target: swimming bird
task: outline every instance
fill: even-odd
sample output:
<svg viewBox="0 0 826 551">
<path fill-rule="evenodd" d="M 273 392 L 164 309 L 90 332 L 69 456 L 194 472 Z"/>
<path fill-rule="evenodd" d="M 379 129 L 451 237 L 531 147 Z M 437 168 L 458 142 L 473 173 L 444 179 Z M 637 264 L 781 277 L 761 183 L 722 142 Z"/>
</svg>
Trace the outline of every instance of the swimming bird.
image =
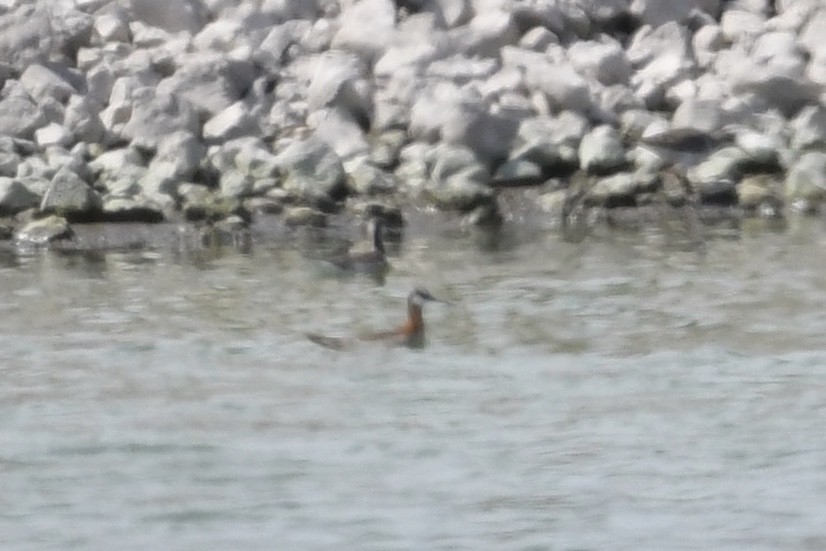
<svg viewBox="0 0 826 551">
<path fill-rule="evenodd" d="M 368 334 L 352 339 L 341 337 L 330 337 L 312 333 L 307 334 L 308 339 L 315 343 L 325 347 L 339 350 L 348 348 L 360 341 L 371 342 L 381 341 L 393 344 L 401 344 L 410 347 L 420 347 L 424 346 L 425 326 L 423 315 L 423 307 L 425 302 L 447 302 L 434 297 L 428 290 L 421 288 L 415 288 L 407 297 L 407 320 L 396 329 Z"/>
<path fill-rule="evenodd" d="M 383 272 L 388 266 L 383 238 L 384 225 L 381 218 L 373 217 L 367 223 L 368 242 L 354 247 L 346 253 L 329 259 L 329 262 L 338 268 L 345 271 L 377 274 Z"/>
</svg>

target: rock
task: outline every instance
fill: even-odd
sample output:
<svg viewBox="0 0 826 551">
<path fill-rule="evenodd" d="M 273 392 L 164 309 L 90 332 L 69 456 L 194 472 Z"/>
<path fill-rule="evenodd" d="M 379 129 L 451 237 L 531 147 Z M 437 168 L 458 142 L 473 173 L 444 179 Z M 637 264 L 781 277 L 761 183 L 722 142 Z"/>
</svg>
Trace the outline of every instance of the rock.
<svg viewBox="0 0 826 551">
<path fill-rule="evenodd" d="M 160 28 L 168 32 L 184 31 L 195 34 L 205 22 L 206 12 L 203 4 L 198 0 L 180 0 L 173 2 L 166 0 L 129 0 L 129 5 L 135 17 L 139 20 L 148 25 Z"/>
<path fill-rule="evenodd" d="M 725 37 L 721 28 L 717 25 L 705 25 L 696 31 L 692 38 L 692 47 L 694 54 L 699 66 L 705 68 L 710 66 L 719 51 L 725 47 L 726 43 Z"/>
<path fill-rule="evenodd" d="M 279 166 L 284 178 L 282 187 L 285 191 L 308 200 L 314 200 L 320 197 L 339 198 L 346 192 L 345 175 L 340 158 L 325 142 L 315 137 L 291 141 L 276 157 Z"/>
<path fill-rule="evenodd" d="M 341 14 L 338 19 L 338 28 L 332 40 L 333 48 L 353 51 L 369 59 L 377 59 L 391 43 L 395 33 L 396 5 L 390 0 L 364 0 L 344 6 Z"/>
<path fill-rule="evenodd" d="M 60 216 L 53 215 L 29 222 L 23 228 L 19 230 L 15 236 L 15 240 L 22 245 L 26 245 L 43 246 L 56 241 L 72 239 L 74 234 L 67 220 Z"/>
<path fill-rule="evenodd" d="M 586 199 L 588 203 L 603 206 L 607 208 L 611 208 L 623 206 L 636 206 L 636 197 L 638 190 L 638 183 L 633 173 L 622 172 L 597 180 L 588 190 L 586 194 Z"/>
<path fill-rule="evenodd" d="M 490 178 L 488 171 L 483 164 L 479 162 L 472 150 L 466 147 L 447 144 L 441 144 L 432 150 L 431 155 L 433 167 L 426 188 L 437 207 L 447 210 L 456 210 L 462 212 L 468 212 L 481 205 L 490 203 L 494 198 L 491 190 L 488 185 Z"/>
<path fill-rule="evenodd" d="M 523 121 L 519 127 L 511 155 L 512 159 L 524 159 L 537 163 L 542 169 L 543 173 L 549 176 L 566 175 L 579 165 L 578 152 L 579 144 L 587 129 L 587 121 L 579 115 L 569 111 L 560 113 L 556 118 L 544 117 L 537 117 Z"/>
<path fill-rule="evenodd" d="M 84 181 L 73 172 L 67 169 L 60 169 L 53 178 L 40 204 L 41 211 L 50 213 L 54 212 L 62 214 L 68 218 L 87 219 L 98 215 L 102 205 L 100 196 Z"/>
<path fill-rule="evenodd" d="M 30 208 L 37 207 L 42 199 L 17 180 L 7 177 L 0 177 L 0 216 L 13 215 Z"/>
<path fill-rule="evenodd" d="M 94 23 L 94 30 L 101 43 L 118 42 L 129 42 L 131 38 L 128 24 L 125 18 L 120 14 L 116 12 L 113 13 L 105 13 L 95 18 Z"/>
<path fill-rule="evenodd" d="M 749 157 L 738 147 L 723 147 L 710 155 L 704 160 L 687 171 L 688 180 L 695 184 L 725 181 L 738 181 L 742 175 L 744 167 L 749 163 Z"/>
<path fill-rule="evenodd" d="M 14 176 L 17 172 L 17 168 L 19 165 L 21 160 L 20 156 L 12 152 L 0 151 L 0 176 L 9 177 Z"/>
<path fill-rule="evenodd" d="M 399 187 L 397 180 L 393 174 L 384 171 L 377 167 L 365 158 L 360 158 L 355 160 L 345 163 L 344 167 L 348 177 L 348 187 L 351 193 L 359 195 L 372 195 L 395 192 Z"/>
<path fill-rule="evenodd" d="M 826 153 L 819 151 L 812 151 L 803 154 L 787 174 L 785 182 L 785 193 L 790 202 L 795 202 L 801 200 L 813 205 L 818 205 L 826 199 Z"/>
<path fill-rule="evenodd" d="M 123 128 L 122 134 L 136 146 L 152 150 L 156 150 L 163 136 L 181 131 L 193 133 L 199 132 L 199 125 L 197 115 L 189 104 L 176 96 L 167 94 L 156 94 L 155 90 L 150 88 L 142 88 L 134 92 L 131 116 Z"/>
<path fill-rule="evenodd" d="M 35 131 L 34 138 L 39 147 L 44 148 L 54 146 L 67 147 L 73 143 L 74 139 L 73 134 L 62 125 L 55 123 L 51 123 Z"/>
<path fill-rule="evenodd" d="M 152 160 L 152 164 L 165 163 L 170 167 L 170 176 L 179 180 L 185 181 L 194 178 L 206 153 L 206 148 L 197 138 L 194 134 L 186 131 L 179 131 L 162 137 L 156 154 Z"/>
<path fill-rule="evenodd" d="M 240 137 L 257 135 L 261 132 L 254 119 L 250 114 L 248 109 L 244 102 L 240 101 L 233 104 L 211 118 L 204 124 L 203 131 L 203 136 L 205 140 L 215 142 L 222 142 Z"/>
<path fill-rule="evenodd" d="M 284 209 L 282 217 L 285 224 L 292 227 L 301 226 L 323 227 L 327 225 L 327 218 L 325 214 L 313 208 L 305 206 L 292 206 Z"/>
<path fill-rule="evenodd" d="M 243 93 L 247 91 L 255 80 L 256 72 L 251 62 L 245 60 L 233 59 L 224 55 L 204 52 L 183 54 L 176 59 L 176 68 L 173 74 L 161 81 L 157 88 L 157 95 L 162 96 L 167 94 L 184 99 L 198 110 L 211 115 L 217 114 L 241 99 Z"/>
<path fill-rule="evenodd" d="M 580 169 L 592 174 L 606 174 L 621 169 L 628 164 L 623 144 L 619 133 L 611 126 L 603 125 L 595 128 L 583 137 L 579 147 Z"/>
<path fill-rule="evenodd" d="M 500 50 L 505 46 L 514 44 L 518 41 L 520 34 L 514 15 L 506 11 L 493 9 L 478 12 L 468 24 L 451 30 L 451 34 L 457 45 L 458 51 L 469 56 L 488 57 L 497 56 Z"/>
<path fill-rule="evenodd" d="M 781 183 L 773 176 L 763 174 L 759 175 L 754 175 L 743 179 L 737 186 L 737 190 L 738 204 L 748 211 L 757 211 L 766 210 L 772 208 L 778 209 L 782 202 L 782 194 L 779 190 Z"/>
<path fill-rule="evenodd" d="M 603 42 L 585 41 L 573 43 L 567 52 L 572 65 L 579 73 L 592 78 L 606 86 L 614 84 L 625 84 L 629 82 L 631 71 L 630 63 L 620 43 L 612 39 L 603 38 Z"/>
<path fill-rule="evenodd" d="M 821 105 L 817 106 L 808 106 L 803 108 L 791 122 L 791 126 L 793 133 L 791 144 L 794 149 L 800 150 L 826 147 L 826 109 Z"/>
<path fill-rule="evenodd" d="M 690 37 L 687 28 L 674 22 L 670 22 L 657 27 L 643 26 L 634 33 L 627 48 L 626 53 L 632 65 L 637 68 L 643 67 L 656 59 L 664 56 L 682 61 L 688 58 Z"/>
<path fill-rule="evenodd" d="M 728 9 L 724 11 L 720 20 L 720 26 L 723 33 L 727 40 L 731 42 L 741 42 L 748 43 L 763 32 L 765 24 L 765 18 L 759 13 L 751 12 L 735 9 Z"/>
<path fill-rule="evenodd" d="M 692 128 L 710 134 L 720 131 L 728 121 L 726 115 L 721 107 L 720 102 L 715 100 L 703 100 L 695 98 L 691 98 L 681 103 L 674 112 L 671 123 L 672 128 Z"/>
<path fill-rule="evenodd" d="M 547 28 L 542 26 L 538 26 L 531 29 L 522 36 L 518 44 L 519 47 L 536 52 L 543 52 L 551 45 L 560 43 L 559 37 Z"/>
<path fill-rule="evenodd" d="M 314 111 L 326 107 L 333 107 L 347 113 L 364 127 L 369 127 L 369 122 L 372 117 L 372 91 L 370 83 L 364 77 L 366 70 L 361 60 L 356 56 L 347 52 L 333 50 L 320 55 L 316 61 L 311 81 L 307 93 L 307 102 L 310 110 Z"/>
<path fill-rule="evenodd" d="M 77 92 L 73 86 L 63 77 L 53 70 L 38 64 L 32 64 L 20 75 L 20 83 L 24 90 L 36 100 L 41 101 L 48 97 L 52 98 L 62 103 L 66 101 L 69 97 Z"/>
<path fill-rule="evenodd" d="M 369 151 L 369 145 L 363 128 L 355 118 L 348 112 L 339 108 L 329 108 L 314 112 L 308 119 L 308 126 L 314 130 L 315 137 L 327 143 L 341 159 L 345 159 L 359 157 L 367 155 Z"/>
<path fill-rule="evenodd" d="M 720 11 L 720 0 L 685 0 L 678 2 L 674 2 L 658 0 L 633 0 L 630 4 L 630 12 L 639 18 L 645 24 L 657 27 L 670 22 L 676 22 L 681 23 L 686 22 L 695 10 L 703 11 L 716 18 Z"/>
<path fill-rule="evenodd" d="M 0 100 L 0 135 L 28 139 L 32 138 L 36 129 L 46 124 L 46 119 L 42 110 L 27 95 L 15 94 Z"/>
<path fill-rule="evenodd" d="M 36 7 L 34 3 L 26 3 L 14 9 L 7 4 L 0 16 L 0 58 L 20 72 L 30 65 L 46 61 L 55 43 L 49 10 Z"/>
<path fill-rule="evenodd" d="M 90 168 L 95 176 L 99 179 L 106 179 L 117 175 L 125 171 L 130 167 L 145 167 L 145 162 L 144 157 L 138 152 L 136 148 L 130 146 L 104 152 L 99 155 L 89 163 Z"/>
<path fill-rule="evenodd" d="M 232 198 L 240 198 L 251 194 L 253 187 L 253 181 L 246 175 L 237 170 L 228 170 L 221 173 L 219 182 L 221 194 L 225 197 Z"/>
<path fill-rule="evenodd" d="M 544 182 L 542 167 L 537 163 L 525 158 L 514 158 L 502 163 L 495 171 L 490 181 L 490 185 L 495 188 L 539 185 Z"/>
<path fill-rule="evenodd" d="M 105 130 L 103 124 L 98 115 L 97 109 L 93 106 L 91 101 L 79 95 L 74 95 L 69 98 L 66 108 L 63 121 L 63 125 L 74 138 L 85 143 L 98 143 L 103 141 Z"/>
</svg>

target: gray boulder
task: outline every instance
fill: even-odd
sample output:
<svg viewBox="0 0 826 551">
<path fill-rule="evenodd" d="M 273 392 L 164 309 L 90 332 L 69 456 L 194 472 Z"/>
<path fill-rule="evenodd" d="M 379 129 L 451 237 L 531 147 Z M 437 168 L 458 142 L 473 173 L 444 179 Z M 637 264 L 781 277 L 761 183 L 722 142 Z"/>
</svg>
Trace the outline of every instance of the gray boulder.
<svg viewBox="0 0 826 551">
<path fill-rule="evenodd" d="M 819 151 L 812 151 L 802 155 L 788 173 L 784 184 L 786 196 L 792 202 L 802 201 L 811 205 L 820 205 L 826 198 L 826 153 Z"/>
<path fill-rule="evenodd" d="M 157 88 L 157 94 L 161 96 L 168 94 L 172 96 L 179 96 L 184 99 L 198 110 L 214 115 L 235 103 L 252 84 L 256 75 L 255 69 L 250 61 L 234 59 L 224 55 L 204 52 L 181 55 L 175 60 L 176 68 L 173 74 L 161 81 Z"/>
<path fill-rule="evenodd" d="M 206 21 L 206 11 L 204 5 L 198 0 L 177 0 L 173 2 L 166 0 L 129 0 L 129 6 L 136 19 L 150 26 L 157 27 L 169 32 L 186 31 L 193 34 L 197 32 Z"/>
<path fill-rule="evenodd" d="M 0 177 L 0 215 L 12 215 L 27 209 L 36 207 L 39 205 L 41 198 L 32 192 L 25 186 L 17 180 L 9 177 Z"/>
<path fill-rule="evenodd" d="M 579 147 L 580 169 L 592 174 L 605 174 L 616 171 L 626 166 L 628 162 L 622 140 L 615 128 L 607 125 L 603 125 L 595 128 L 583 137 Z"/>
<path fill-rule="evenodd" d="M 42 101 L 46 98 L 52 98 L 62 103 L 66 101 L 69 97 L 77 92 L 70 82 L 54 70 L 39 64 L 32 64 L 20 75 L 20 83 L 23 89 L 38 102 Z"/>
<path fill-rule="evenodd" d="M 34 220 L 26 224 L 16 233 L 15 239 L 19 245 L 26 246 L 44 246 L 56 241 L 67 240 L 74 237 L 74 233 L 65 217 L 54 215 L 43 218 Z"/>
<path fill-rule="evenodd" d="M 242 101 L 238 101 L 212 117 L 203 125 L 203 137 L 208 142 L 222 142 L 240 137 L 257 135 L 261 132 L 255 120 L 250 113 L 248 106 Z"/>
<path fill-rule="evenodd" d="M 306 139 L 292 140 L 276 157 L 281 173 L 284 178 L 282 188 L 291 194 L 306 200 L 314 200 L 326 197 L 336 198 L 342 196 L 346 190 L 345 172 L 341 160 L 332 148 L 322 140 L 312 136 Z"/>
<path fill-rule="evenodd" d="M 100 212 L 102 204 L 100 196 L 84 181 L 75 173 L 67 169 L 60 169 L 54 176 L 40 204 L 40 210 L 44 212 L 56 212 L 70 218 L 82 218 L 93 217 Z"/>
<path fill-rule="evenodd" d="M 46 124 L 46 118 L 42 110 L 27 94 L 13 94 L 0 100 L 0 135 L 28 139 L 32 138 L 36 129 Z"/>
<path fill-rule="evenodd" d="M 151 88 L 141 88 L 133 92 L 131 115 L 127 123 L 123 127 L 121 134 L 135 145 L 148 149 L 155 150 L 164 136 L 181 131 L 195 133 L 199 132 L 199 123 L 197 115 L 192 107 L 187 102 L 172 94 L 160 94 Z"/>
</svg>

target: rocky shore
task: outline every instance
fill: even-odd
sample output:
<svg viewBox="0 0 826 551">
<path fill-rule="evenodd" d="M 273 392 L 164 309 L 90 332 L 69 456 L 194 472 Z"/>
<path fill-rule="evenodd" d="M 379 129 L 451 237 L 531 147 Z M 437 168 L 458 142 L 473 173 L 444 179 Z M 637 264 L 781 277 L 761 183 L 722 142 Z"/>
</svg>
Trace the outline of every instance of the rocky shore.
<svg viewBox="0 0 826 551">
<path fill-rule="evenodd" d="M 324 225 L 329 215 L 348 209 L 371 212 L 399 222 L 405 208 L 424 205 L 459 214 L 469 224 L 499 224 L 502 190 L 531 189 L 536 205 L 563 221 L 578 207 L 600 209 L 664 204 L 674 208 L 729 207 L 747 215 L 778 217 L 791 208 L 816 213 L 826 195 L 826 4 L 818 0 L 346 0 L 4 0 L 0 8 L 0 213 L 6 220 L 2 237 L 35 243 L 70 238 L 72 225 L 88 222 L 155 222 L 181 220 L 223 225 L 231 231 L 270 216 L 287 225 Z"/>
</svg>

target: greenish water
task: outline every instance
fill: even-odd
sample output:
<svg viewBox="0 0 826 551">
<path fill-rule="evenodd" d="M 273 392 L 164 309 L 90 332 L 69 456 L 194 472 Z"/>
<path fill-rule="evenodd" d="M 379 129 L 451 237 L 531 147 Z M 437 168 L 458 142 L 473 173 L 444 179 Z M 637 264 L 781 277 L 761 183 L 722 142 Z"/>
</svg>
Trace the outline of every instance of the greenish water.
<svg viewBox="0 0 826 551">
<path fill-rule="evenodd" d="M 365 276 L 340 277 L 312 258 L 319 253 L 307 238 L 261 239 L 245 254 L 229 248 L 183 252 L 170 246 L 124 252 L 6 254 L 0 262 L 0 543 L 3 549 L 413 549 L 634 549 L 823 549 L 826 541 L 826 351 L 822 336 L 826 321 L 826 233 L 820 220 L 797 221 L 782 233 L 761 228 L 714 229 L 700 249 L 657 231 L 602 231 L 576 245 L 543 228 L 513 225 L 498 238 L 412 221 L 383 285 Z M 427 305 L 428 345 L 421 351 L 377 345 L 336 353 L 304 339 L 305 330 L 344 335 L 389 327 L 402 319 L 405 295 L 418 284 L 453 303 Z"/>
</svg>

